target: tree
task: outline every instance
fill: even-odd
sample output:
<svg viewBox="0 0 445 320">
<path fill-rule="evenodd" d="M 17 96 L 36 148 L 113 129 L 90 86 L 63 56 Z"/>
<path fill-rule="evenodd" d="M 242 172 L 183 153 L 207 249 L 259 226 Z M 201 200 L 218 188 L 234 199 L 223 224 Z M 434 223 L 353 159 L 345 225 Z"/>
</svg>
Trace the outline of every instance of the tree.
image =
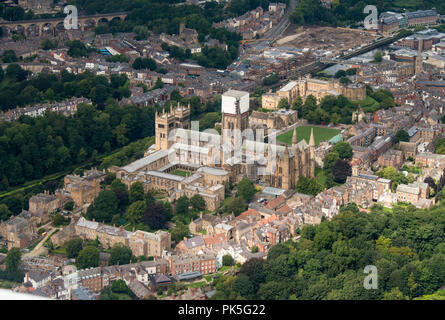
<svg viewBox="0 0 445 320">
<path fill-rule="evenodd" d="M 3 220 L 7 220 L 12 214 L 12 213 L 9 209 L 7 205 L 2 203 L 1 205 L 0 203 L 0 221 Z"/>
<path fill-rule="evenodd" d="M 100 266 L 99 265 L 99 249 L 94 246 L 87 246 L 81 250 L 78 255 L 76 259 L 76 265 L 78 269 L 83 269 Z"/>
<path fill-rule="evenodd" d="M 74 202 L 72 201 L 67 202 L 64 206 L 64 210 L 71 211 L 74 209 Z"/>
<path fill-rule="evenodd" d="M 252 181 L 246 178 L 243 178 L 238 184 L 238 189 L 237 196 L 239 196 L 243 197 L 246 201 L 250 201 L 255 193 L 256 192 L 255 187 Z"/>
<path fill-rule="evenodd" d="M 398 130 L 395 136 L 394 141 L 395 144 L 399 143 L 400 141 L 404 142 L 408 142 L 410 138 L 408 132 L 407 132 L 404 130 Z"/>
<path fill-rule="evenodd" d="M 137 224 L 141 219 L 147 209 L 147 206 L 145 201 L 137 201 L 135 202 L 134 202 L 127 208 L 125 216 L 130 222 L 133 226 Z"/>
<path fill-rule="evenodd" d="M 430 190 L 430 194 L 431 194 L 435 195 L 437 192 L 437 186 L 435 182 L 432 178 L 428 176 L 424 179 L 424 183 L 427 183 L 429 186 Z"/>
<path fill-rule="evenodd" d="M 69 259 L 76 258 L 82 249 L 83 245 L 83 240 L 80 238 L 76 238 L 69 241 L 65 244 L 65 249 L 67 256 Z"/>
<path fill-rule="evenodd" d="M 222 257 L 222 262 L 223 266 L 233 266 L 234 264 L 234 260 L 232 256 L 228 254 Z"/>
<path fill-rule="evenodd" d="M 19 272 L 19 270 L 21 259 L 21 253 L 19 248 L 13 247 L 8 252 L 5 259 L 6 272 L 9 274 L 15 274 Z"/>
<path fill-rule="evenodd" d="M 357 73 L 357 68 L 350 68 L 346 70 L 346 75 L 350 76 L 358 74 Z"/>
<path fill-rule="evenodd" d="M 3 62 L 4 63 L 8 63 L 17 62 L 18 60 L 18 59 L 14 50 L 5 50 L 2 55 L 1 58 L 1 59 Z"/>
<path fill-rule="evenodd" d="M 352 175 L 352 170 L 350 165 L 349 162 L 345 160 L 339 159 L 334 165 L 332 168 L 333 177 L 335 182 L 342 183 L 346 182 L 347 177 Z"/>
<path fill-rule="evenodd" d="M 279 75 L 275 74 L 273 74 L 264 78 L 263 80 L 263 84 L 266 86 L 272 85 L 278 83 L 280 79 Z"/>
<path fill-rule="evenodd" d="M 56 48 L 56 44 L 55 44 L 50 40 L 47 37 L 40 42 L 40 47 L 44 50 L 50 50 Z"/>
<path fill-rule="evenodd" d="M 344 70 L 339 70 L 335 73 L 334 77 L 338 79 L 343 78 L 341 77 L 346 77 L 347 75 L 346 71 Z"/>
<path fill-rule="evenodd" d="M 234 282 L 233 286 L 233 290 L 238 293 L 243 297 L 247 299 L 252 299 L 253 296 L 254 298 L 255 293 L 254 288 L 251 281 L 248 276 L 244 274 L 239 274 L 241 275 L 237 276 Z"/>
<path fill-rule="evenodd" d="M 154 90 L 155 89 L 163 88 L 164 86 L 164 84 L 162 80 L 160 80 L 162 79 L 158 77 L 154 86 L 152 89 Z"/>
<path fill-rule="evenodd" d="M 377 63 L 383 62 L 382 61 L 383 57 L 383 55 L 382 51 L 378 50 L 379 51 L 376 51 L 374 55 L 374 59 L 373 61 Z"/>
<path fill-rule="evenodd" d="M 385 292 L 384 295 L 383 300 L 408 300 L 408 297 L 404 296 L 403 294 L 398 287 L 394 287 L 390 292 Z"/>
<path fill-rule="evenodd" d="M 88 57 L 88 51 L 84 44 L 79 40 L 74 40 L 72 41 L 68 41 L 67 40 L 66 45 L 68 48 L 68 55 L 75 58 Z"/>
<path fill-rule="evenodd" d="M 88 207 L 86 215 L 88 219 L 93 220 L 107 222 L 111 221 L 112 216 L 118 212 L 119 212 L 118 200 L 115 194 L 112 190 L 102 190 L 94 200 L 92 204 Z"/>
<path fill-rule="evenodd" d="M 69 224 L 70 220 L 69 218 L 65 218 L 60 212 L 56 212 L 58 213 L 54 214 L 52 221 L 52 225 L 56 227 L 61 226 L 65 226 Z"/>
<path fill-rule="evenodd" d="M 344 76 L 340 78 L 339 81 L 341 85 L 345 87 L 351 83 L 351 81 L 348 77 Z"/>
<path fill-rule="evenodd" d="M 148 225 L 151 229 L 155 230 L 159 229 L 164 228 L 167 221 L 167 216 L 164 211 L 165 211 L 164 206 L 159 202 L 154 202 L 154 203 L 148 206 L 147 207 L 142 217 L 142 220 L 144 224 Z"/>
<path fill-rule="evenodd" d="M 345 142 L 339 142 L 333 147 L 332 152 L 336 152 L 340 158 L 341 159 L 351 159 L 353 154 L 353 150 L 349 143 Z"/>
<path fill-rule="evenodd" d="M 227 205 L 226 210 L 226 212 L 232 213 L 233 212 L 235 216 L 238 216 L 239 215 L 247 209 L 247 204 L 246 200 L 242 197 L 236 197 Z"/>
<path fill-rule="evenodd" d="M 113 281 L 111 288 L 111 290 L 115 293 L 124 293 L 129 294 L 130 291 L 124 280 L 120 279 Z"/>
<path fill-rule="evenodd" d="M 191 204 L 194 210 L 200 211 L 205 209 L 206 208 L 206 204 L 204 199 L 201 195 L 197 194 L 195 194 L 190 200 L 190 204 Z"/>
<path fill-rule="evenodd" d="M 278 109 L 283 109 L 281 108 L 288 109 L 289 107 L 289 103 L 287 99 L 286 98 L 282 98 L 279 102 L 278 105 Z"/>
<path fill-rule="evenodd" d="M 145 69 L 156 70 L 157 66 L 155 61 L 153 59 L 149 58 L 143 58 L 139 57 L 135 59 L 132 65 L 132 68 L 135 69 L 139 70 L 140 69 Z"/>
<path fill-rule="evenodd" d="M 296 187 L 296 191 L 300 193 L 306 194 L 314 196 L 321 192 L 323 190 L 323 186 L 315 179 L 313 178 L 309 179 L 304 176 L 301 176 L 298 181 Z"/>
<path fill-rule="evenodd" d="M 190 203 L 188 198 L 186 196 L 182 196 L 176 200 L 175 209 L 176 213 L 181 214 L 187 214 L 189 210 Z"/>
<path fill-rule="evenodd" d="M 174 242 L 178 242 L 180 241 L 189 234 L 189 231 L 188 226 L 183 223 L 179 221 L 177 222 L 176 222 L 175 226 L 171 232 L 171 237 Z"/>
<path fill-rule="evenodd" d="M 334 151 L 332 151 L 327 154 L 326 155 L 323 162 L 323 169 L 326 170 L 330 170 L 334 165 L 340 158 L 338 153 Z"/>
<path fill-rule="evenodd" d="M 132 257 L 132 250 L 121 243 L 118 243 L 112 247 L 110 251 L 110 256 L 109 265 L 115 265 L 117 264 L 122 265 L 130 263 L 130 261 Z"/>
<path fill-rule="evenodd" d="M 140 201 L 144 200 L 144 190 L 143 185 L 141 182 L 137 181 L 130 186 L 129 196 L 130 200 L 130 203 L 137 202 L 135 201 Z"/>
</svg>

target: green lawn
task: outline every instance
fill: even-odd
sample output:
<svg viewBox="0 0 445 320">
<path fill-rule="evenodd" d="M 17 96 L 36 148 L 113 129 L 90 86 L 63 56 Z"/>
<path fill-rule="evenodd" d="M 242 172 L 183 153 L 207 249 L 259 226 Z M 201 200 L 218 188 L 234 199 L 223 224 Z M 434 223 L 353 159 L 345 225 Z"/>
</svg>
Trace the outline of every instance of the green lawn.
<svg viewBox="0 0 445 320">
<path fill-rule="evenodd" d="M 176 175 L 180 176 L 185 177 L 192 175 L 191 174 L 191 172 L 185 171 L 183 170 L 177 169 L 173 171 L 170 173 Z"/>
<path fill-rule="evenodd" d="M 373 98 L 369 96 L 367 96 L 365 100 L 355 101 L 355 103 L 356 103 L 362 107 L 364 112 L 375 112 L 379 106 L 379 103 Z"/>
<path fill-rule="evenodd" d="M 62 246 L 57 248 L 53 250 L 52 249 L 52 253 L 57 254 L 66 255 L 66 248 Z"/>
<path fill-rule="evenodd" d="M 326 141 L 330 139 L 340 133 L 340 130 L 325 127 L 309 126 L 300 126 L 296 128 L 297 130 L 298 141 L 305 139 L 308 144 L 312 127 L 314 130 L 314 140 L 316 147 L 322 141 Z M 277 140 L 286 143 L 290 145 L 292 142 L 292 138 L 294 130 L 291 130 L 278 136 L 277 135 Z"/>
<path fill-rule="evenodd" d="M 326 182 L 326 176 L 324 170 L 323 170 L 319 168 L 315 168 L 315 176 L 317 180 L 321 185 L 325 186 Z"/>
<path fill-rule="evenodd" d="M 202 281 L 198 282 L 194 282 L 187 285 L 188 288 L 192 288 L 194 287 L 199 288 L 204 286 L 207 285 L 206 281 Z"/>
</svg>

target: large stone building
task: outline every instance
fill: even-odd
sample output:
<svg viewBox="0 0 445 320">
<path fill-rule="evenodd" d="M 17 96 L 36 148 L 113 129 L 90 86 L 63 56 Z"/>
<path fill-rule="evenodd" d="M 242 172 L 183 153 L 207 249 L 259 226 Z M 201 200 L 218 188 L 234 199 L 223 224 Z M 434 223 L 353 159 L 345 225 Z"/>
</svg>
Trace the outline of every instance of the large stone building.
<svg viewBox="0 0 445 320">
<path fill-rule="evenodd" d="M 170 233 L 161 230 L 151 233 L 139 230 L 132 232 L 126 230 L 121 227 L 118 228 L 93 221 L 89 221 L 82 217 L 81 217 L 75 226 L 75 234 L 83 239 L 92 240 L 98 239 L 105 248 L 111 247 L 119 243 L 121 243 L 130 248 L 134 256 L 149 256 L 158 257 L 162 256 L 163 251 L 171 248 L 171 237 Z"/>
<path fill-rule="evenodd" d="M 245 176 L 253 180 L 260 179 L 274 187 L 288 189 L 294 188 L 300 176 L 313 177 L 315 166 L 314 143 L 313 134 L 309 144 L 303 140 L 288 147 L 263 142 L 265 137 L 256 136 L 252 128 L 257 128 L 259 123 L 254 121 L 249 126 L 249 93 L 230 89 L 222 95 L 222 136 L 214 129 L 201 132 L 190 127 L 190 107 L 178 106 L 169 111 L 164 111 L 155 117 L 156 142 L 147 152 L 145 157 L 121 168 L 113 167 L 111 171 L 128 186 L 137 181 L 142 182 L 146 191 L 151 190 L 163 190 L 172 201 L 184 195 L 190 197 L 199 194 L 204 198 L 208 210 L 215 211 L 224 199 L 226 181 L 236 183 Z M 280 116 L 280 126 L 292 123 L 296 120 L 293 114 Z"/>
<path fill-rule="evenodd" d="M 73 175 L 67 175 L 64 179 L 65 189 L 73 200 L 76 206 L 81 207 L 92 202 L 96 198 L 100 191 L 100 183 L 106 178 L 106 173 L 93 169 L 85 172 L 83 176 Z"/>
<path fill-rule="evenodd" d="M 277 109 L 281 99 L 286 99 L 291 105 L 299 95 L 304 99 L 311 95 L 315 97 L 320 102 L 325 96 L 331 95 L 335 96 L 342 95 L 350 100 L 357 101 L 366 99 L 366 87 L 362 84 L 351 84 L 347 86 L 341 85 L 337 80 L 333 81 L 327 81 L 309 78 L 296 81 L 291 81 L 275 93 L 267 93 L 262 96 L 262 107 L 268 109 Z"/>
<path fill-rule="evenodd" d="M 280 109 L 280 110 L 272 112 L 267 112 L 253 111 L 249 118 L 249 124 L 252 129 L 264 129 L 266 135 L 270 130 L 279 130 L 287 127 L 294 124 L 298 121 L 298 115 L 297 111 L 293 110 Z"/>
</svg>

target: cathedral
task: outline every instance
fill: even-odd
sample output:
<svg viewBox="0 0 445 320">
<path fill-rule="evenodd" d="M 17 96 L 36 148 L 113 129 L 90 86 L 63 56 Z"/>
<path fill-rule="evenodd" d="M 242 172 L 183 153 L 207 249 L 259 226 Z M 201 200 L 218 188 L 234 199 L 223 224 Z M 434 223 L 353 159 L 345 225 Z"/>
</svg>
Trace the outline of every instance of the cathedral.
<svg viewBox="0 0 445 320">
<path fill-rule="evenodd" d="M 191 128 L 190 117 L 190 107 L 178 106 L 167 112 L 157 113 L 155 120 L 156 140 L 155 147 L 157 151 L 168 150 L 170 162 L 179 163 L 190 168 L 196 168 L 204 166 L 226 171 L 230 181 L 236 183 L 245 176 L 254 181 L 260 180 L 272 187 L 288 190 L 294 189 L 300 177 L 304 176 L 310 178 L 314 177 L 315 163 L 315 150 L 314 137 L 312 132 L 308 143 L 304 140 L 298 141 L 297 132 L 294 128 L 292 146 L 280 145 L 272 142 L 264 143 L 264 136 L 255 132 L 249 125 L 249 92 L 230 90 L 222 94 L 222 108 L 221 135 L 215 130 L 207 130 L 200 132 Z"/>
</svg>

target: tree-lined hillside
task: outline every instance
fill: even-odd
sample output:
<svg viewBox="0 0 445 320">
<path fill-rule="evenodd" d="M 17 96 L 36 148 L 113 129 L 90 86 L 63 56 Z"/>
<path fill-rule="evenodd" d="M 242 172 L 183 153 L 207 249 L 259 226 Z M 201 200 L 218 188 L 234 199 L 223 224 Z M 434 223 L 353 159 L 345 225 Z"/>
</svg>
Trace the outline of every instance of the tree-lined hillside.
<svg viewBox="0 0 445 320">
<path fill-rule="evenodd" d="M 355 205 L 349 205 L 330 221 L 325 220 L 317 226 L 305 225 L 301 231 L 301 239 L 297 242 L 289 242 L 272 247 L 265 261 L 253 259 L 244 264 L 237 276 L 222 277 L 214 281 L 218 292 L 214 299 L 382 299 L 410 299 L 434 293 L 445 284 L 445 203 L 430 210 L 420 210 L 410 206 L 397 206 L 390 212 L 377 205 L 368 213 L 360 212 Z M 369 265 L 377 266 L 378 273 L 378 290 L 368 290 L 364 288 L 365 273 L 364 268 Z"/>
</svg>

